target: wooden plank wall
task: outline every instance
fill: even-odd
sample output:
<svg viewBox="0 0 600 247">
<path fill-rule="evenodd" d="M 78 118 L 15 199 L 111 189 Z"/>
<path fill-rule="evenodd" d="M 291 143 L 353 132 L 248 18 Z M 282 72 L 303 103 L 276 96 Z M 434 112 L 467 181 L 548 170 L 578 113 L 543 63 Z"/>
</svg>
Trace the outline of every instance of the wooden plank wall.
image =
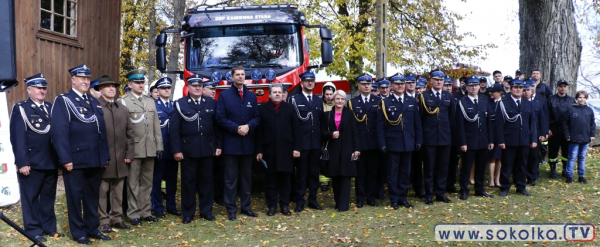
<svg viewBox="0 0 600 247">
<path fill-rule="evenodd" d="M 114 80 L 118 81 L 119 72 L 120 36 L 121 0 L 79 0 L 77 10 L 77 37 L 75 41 L 64 42 L 60 39 L 48 38 L 47 32 L 40 31 L 40 0 L 15 0 L 15 11 L 17 62 L 17 76 L 20 84 L 6 95 L 9 107 L 18 102 L 28 98 L 28 94 L 24 85 L 23 78 L 42 72 L 49 83 L 47 101 L 52 102 L 56 96 L 71 89 L 70 75 L 67 70 L 84 62 L 90 68 L 93 80 L 104 74 L 110 75 Z"/>
</svg>

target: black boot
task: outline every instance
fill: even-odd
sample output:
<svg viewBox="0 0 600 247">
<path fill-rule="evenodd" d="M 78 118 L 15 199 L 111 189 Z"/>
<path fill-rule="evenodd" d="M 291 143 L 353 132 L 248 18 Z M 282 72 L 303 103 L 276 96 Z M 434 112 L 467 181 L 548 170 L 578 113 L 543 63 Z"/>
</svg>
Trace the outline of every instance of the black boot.
<svg viewBox="0 0 600 247">
<path fill-rule="evenodd" d="M 563 161 L 562 163 L 561 161 L 563 169 L 562 172 L 562 176 L 566 178 L 567 178 L 566 169 L 566 162 Z"/>
<path fill-rule="evenodd" d="M 585 184 L 587 184 L 588 183 L 586 179 L 584 178 L 586 177 L 581 176 L 580 178 L 579 176 L 578 182 Z"/>
<path fill-rule="evenodd" d="M 557 173 L 556 168 L 556 162 L 550 162 L 549 164 L 551 169 L 550 174 L 550 178 L 556 178 Z"/>
<path fill-rule="evenodd" d="M 566 177 L 566 183 L 571 184 L 572 182 L 572 177 Z"/>
</svg>

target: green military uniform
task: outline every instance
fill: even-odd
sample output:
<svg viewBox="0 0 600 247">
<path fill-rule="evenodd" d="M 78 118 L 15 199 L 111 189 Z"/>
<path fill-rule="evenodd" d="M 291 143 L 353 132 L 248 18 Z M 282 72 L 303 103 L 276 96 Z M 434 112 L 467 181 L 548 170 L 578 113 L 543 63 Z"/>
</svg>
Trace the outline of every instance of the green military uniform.
<svg viewBox="0 0 600 247">
<path fill-rule="evenodd" d="M 127 107 L 134 131 L 134 158 L 129 168 L 128 187 L 128 204 L 127 217 L 132 220 L 136 219 L 151 217 L 151 192 L 153 177 L 154 161 L 158 151 L 163 151 L 162 135 L 160 126 L 160 122 L 155 105 L 154 99 L 145 95 L 136 95 L 132 91 L 123 96 L 119 99 L 121 103 Z M 133 70 L 126 75 L 131 82 L 131 75 L 137 73 L 145 74 L 144 70 Z"/>
</svg>

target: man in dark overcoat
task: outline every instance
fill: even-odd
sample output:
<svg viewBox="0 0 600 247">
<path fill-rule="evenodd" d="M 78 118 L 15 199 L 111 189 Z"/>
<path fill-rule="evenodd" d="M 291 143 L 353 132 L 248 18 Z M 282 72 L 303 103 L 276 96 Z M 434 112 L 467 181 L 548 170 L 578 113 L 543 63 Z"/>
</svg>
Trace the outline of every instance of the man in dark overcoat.
<svg viewBox="0 0 600 247">
<path fill-rule="evenodd" d="M 298 119 L 295 111 L 291 105 L 283 101 L 283 90 L 281 84 L 272 84 L 269 90 L 269 101 L 259 106 L 259 110 L 261 118 L 261 123 L 257 130 L 255 147 L 257 154 L 257 160 L 266 162 L 267 167 L 265 191 L 266 201 L 268 208 L 267 215 L 272 216 L 276 213 L 278 194 L 279 196 L 279 206 L 283 215 L 292 215 L 289 209 L 291 185 L 291 175 L 294 169 L 293 165 L 294 159 L 300 157 L 301 132 Z"/>
</svg>

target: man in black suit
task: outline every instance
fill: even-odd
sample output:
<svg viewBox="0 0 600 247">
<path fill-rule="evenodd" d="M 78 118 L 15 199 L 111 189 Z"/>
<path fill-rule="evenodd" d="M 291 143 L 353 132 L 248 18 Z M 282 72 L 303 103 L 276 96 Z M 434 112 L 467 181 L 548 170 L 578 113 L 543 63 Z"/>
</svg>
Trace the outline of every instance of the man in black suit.
<svg viewBox="0 0 600 247">
<path fill-rule="evenodd" d="M 216 114 L 217 118 L 217 122 L 223 133 L 223 156 L 225 188 L 224 196 L 229 220 L 235 220 L 237 211 L 236 198 L 239 183 L 241 213 L 251 217 L 259 216 L 251 210 L 250 196 L 252 183 L 252 160 L 255 154 L 254 143 L 255 132 L 260 122 L 260 114 L 258 108 L 257 99 L 255 94 L 247 89 L 244 84 L 245 78 L 245 69 L 240 66 L 235 66 L 232 70 L 233 85 L 228 89 L 221 92 L 218 98 Z"/>
<path fill-rule="evenodd" d="M 496 133 L 499 133 L 497 142 L 502 151 L 502 162 L 500 180 L 501 185 L 500 192 L 500 196 L 507 196 L 509 190 L 511 186 L 510 177 L 511 171 L 513 174 L 513 179 L 516 184 L 517 193 L 527 196 L 531 196 L 526 190 L 527 161 L 530 149 L 537 147 L 537 135 L 536 120 L 532 103 L 522 99 L 523 81 L 516 79 L 511 82 L 510 94 L 500 101 L 495 114 Z"/>
<path fill-rule="evenodd" d="M 309 191 L 308 200 L 308 207 L 318 210 L 325 209 L 319 205 L 316 199 L 319 187 L 319 158 L 321 154 L 321 147 L 322 143 L 321 138 L 320 122 L 323 110 L 323 106 L 321 96 L 313 95 L 313 90 L 315 86 L 315 74 L 309 71 L 300 75 L 302 82 L 302 93 L 288 97 L 288 101 L 294 108 L 300 121 L 300 126 L 303 141 L 300 150 L 300 158 L 294 160 L 295 170 L 294 187 L 291 198 L 295 201 L 296 205 L 295 212 L 302 212 L 306 202 L 304 198 L 307 187 Z"/>
<path fill-rule="evenodd" d="M 386 171 L 388 186 L 388 192 L 392 208 L 396 210 L 401 206 L 408 208 L 414 207 L 407 200 L 407 194 L 410 181 L 410 175 L 412 151 L 421 149 L 422 141 L 422 127 L 418 110 L 416 99 L 408 96 L 404 93 L 404 81 L 399 78 L 392 78 L 392 93 L 388 98 L 381 100 L 377 118 L 377 139 L 380 150 L 385 156 Z"/>
<path fill-rule="evenodd" d="M 361 158 L 357 162 L 357 175 L 355 182 L 356 206 L 361 209 L 365 203 L 372 206 L 377 206 L 375 199 L 378 190 L 377 183 L 380 171 L 378 167 L 382 162 L 377 141 L 373 136 L 376 132 L 377 116 L 377 111 L 381 98 L 371 95 L 371 77 L 365 73 L 356 78 L 359 85 L 359 91 L 360 95 L 351 99 L 348 104 L 355 117 L 357 129 L 359 134 Z M 400 80 L 399 75 L 392 78 Z M 386 175 L 383 169 L 381 175 Z"/>
<path fill-rule="evenodd" d="M 202 77 L 196 74 L 187 78 L 189 95 L 176 101 L 174 108 L 170 115 L 170 132 L 171 148 L 175 160 L 181 163 L 181 206 L 183 218 L 182 223 L 187 224 L 192 221 L 196 211 L 196 195 L 198 194 L 200 217 L 213 222 L 215 218 L 212 214 L 212 209 L 214 193 L 213 186 L 213 170 L 214 156 L 221 156 L 222 146 L 221 132 L 217 126 L 216 119 L 216 112 L 217 102 L 212 98 L 203 96 L 202 84 Z"/>
<path fill-rule="evenodd" d="M 433 196 L 435 195 L 437 201 L 448 203 L 453 202 L 445 196 L 446 188 L 446 184 L 450 157 L 451 139 L 451 124 L 453 120 L 455 99 L 452 94 L 442 89 L 444 81 L 444 72 L 440 70 L 435 70 L 430 73 L 430 81 L 431 89 L 421 94 L 421 100 L 420 107 L 423 129 L 424 151 L 424 175 L 426 200 L 426 204 L 433 204 Z"/>
<path fill-rule="evenodd" d="M 484 186 L 484 181 L 488 150 L 493 149 L 493 140 L 494 134 L 491 126 L 489 100 L 479 93 L 480 82 L 475 75 L 467 80 L 467 96 L 459 99 L 457 104 L 456 123 L 455 127 L 457 144 L 460 148 L 462 159 L 460 175 L 460 200 L 467 200 L 469 191 L 468 187 L 471 168 L 473 163 L 475 164 L 475 195 L 485 197 L 494 197 L 485 191 Z"/>
<path fill-rule="evenodd" d="M 272 84 L 269 89 L 269 102 L 259 105 L 259 110 L 261 117 L 261 123 L 257 130 L 256 142 L 255 146 L 257 154 L 257 161 L 264 161 L 267 167 L 266 176 L 266 188 L 265 195 L 268 208 L 267 215 L 271 216 L 275 215 L 278 201 L 282 214 L 288 216 L 292 214 L 289 209 L 291 185 L 291 175 L 293 172 L 293 165 L 294 159 L 300 157 L 301 133 L 299 122 L 295 111 L 291 105 L 283 101 L 283 93 L 282 84 Z"/>
<path fill-rule="evenodd" d="M 536 95 L 535 81 L 535 79 L 531 78 L 524 82 L 523 91 L 523 98 L 532 102 L 534 109 L 535 117 L 537 121 L 538 136 L 537 145 L 535 148 L 531 149 L 528 156 L 527 169 L 527 184 L 534 187 L 536 184 L 536 180 L 539 179 L 540 152 L 541 144 L 546 141 L 548 134 L 549 127 L 548 118 L 548 110 L 546 98 L 540 95 Z"/>
<path fill-rule="evenodd" d="M 24 79 L 27 89 L 29 99 L 19 102 L 13 106 L 10 122 L 10 139 L 15 159 L 15 163 L 19 170 L 17 174 L 20 188 L 21 202 L 24 230 L 41 242 L 47 241 L 42 235 L 53 237 L 64 237 L 63 233 L 57 233 L 56 220 L 54 209 L 54 204 L 56 197 L 56 189 L 58 173 L 58 157 L 53 148 L 49 132 L 51 128 L 51 120 L 49 113 L 52 105 L 44 100 L 47 94 L 47 82 L 41 73 Z"/>
<path fill-rule="evenodd" d="M 88 237 L 104 240 L 110 240 L 111 238 L 102 234 L 98 229 L 99 225 L 98 209 L 99 203 L 99 193 L 103 168 L 107 167 L 110 156 L 102 107 L 98 100 L 87 94 L 89 88 L 91 71 L 83 64 L 69 70 L 71 75 L 72 89 L 67 93 L 56 96 L 51 113 L 53 123 L 51 133 L 52 141 L 61 163 L 67 201 L 69 228 L 74 239 L 81 244 L 92 244 Z"/>
</svg>

